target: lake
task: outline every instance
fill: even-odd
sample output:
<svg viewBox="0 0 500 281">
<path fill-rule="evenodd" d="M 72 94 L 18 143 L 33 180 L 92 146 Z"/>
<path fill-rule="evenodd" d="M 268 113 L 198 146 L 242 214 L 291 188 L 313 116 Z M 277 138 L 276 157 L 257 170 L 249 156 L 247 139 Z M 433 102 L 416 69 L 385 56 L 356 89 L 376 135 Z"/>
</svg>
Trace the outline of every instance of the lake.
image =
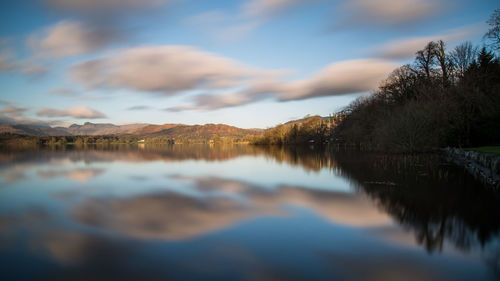
<svg viewBox="0 0 500 281">
<path fill-rule="evenodd" d="M 460 168 L 448 163 L 438 155 L 391 155 L 345 151 L 319 147 L 285 148 L 239 145 L 174 145 L 156 146 L 141 145 L 75 148 L 0 149 L 0 274 L 2 280 L 361 280 L 498 280 L 500 276 L 500 193 L 484 187 Z"/>
</svg>

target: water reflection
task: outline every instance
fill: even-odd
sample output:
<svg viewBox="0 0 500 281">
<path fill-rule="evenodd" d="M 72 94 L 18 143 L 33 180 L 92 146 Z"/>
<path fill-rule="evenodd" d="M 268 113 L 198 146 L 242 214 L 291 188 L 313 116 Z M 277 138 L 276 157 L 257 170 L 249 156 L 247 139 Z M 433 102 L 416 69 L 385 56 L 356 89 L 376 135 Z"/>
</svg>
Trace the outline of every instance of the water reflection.
<svg viewBox="0 0 500 281">
<path fill-rule="evenodd" d="M 237 193 L 243 200 L 237 200 L 220 196 L 208 196 L 204 198 L 195 198 L 172 193 L 159 193 L 122 199 L 90 199 L 75 207 L 73 215 L 77 221 L 96 227 L 109 229 L 128 235 L 139 238 L 172 239 L 185 239 L 222 229 L 249 218 L 264 215 L 285 215 L 285 206 L 292 205 L 306 208 L 333 223 L 359 227 L 371 227 L 389 224 L 391 220 L 385 213 L 379 210 L 364 196 L 357 196 L 350 194 L 310 190 L 294 187 L 281 187 L 277 190 L 271 192 L 239 182 L 212 179 L 201 179 L 196 184 L 197 188 L 204 190 L 209 190 L 213 188 L 215 183 L 219 184 L 223 192 Z"/>
<path fill-rule="evenodd" d="M 344 172 L 353 181 L 380 206 L 401 224 L 415 231 L 416 240 L 429 251 L 441 250 L 446 237 L 462 250 L 467 250 L 476 245 L 482 246 L 498 235 L 500 228 L 500 198 L 499 194 L 480 185 L 469 175 L 457 167 L 452 166 L 446 163 L 437 155 L 393 156 L 372 154 L 364 155 L 361 159 L 350 153 L 343 152 L 334 155 Z"/>
<path fill-rule="evenodd" d="M 447 164 L 437 155 L 402 156 L 338 151 L 332 149 L 288 148 L 245 146 L 175 146 L 124 146 L 4 151 L 0 151 L 0 249 L 1 273 L 10 280 L 333 280 L 494 280 L 499 277 L 500 245 L 500 195 L 485 188 L 457 167 Z M 22 270 L 28 264 L 32 271 Z"/>
<path fill-rule="evenodd" d="M 60 177 L 64 177 L 76 181 L 85 182 L 92 178 L 96 177 L 104 172 L 104 169 L 91 169 L 79 168 L 81 169 L 67 170 L 56 170 L 38 171 L 38 177 L 42 179 L 48 179 Z"/>
<path fill-rule="evenodd" d="M 120 233 L 139 238 L 154 239 L 185 239 L 225 228 L 250 216 L 266 211 L 244 206 L 236 201 L 224 198 L 214 198 L 200 199 L 173 193 L 164 193 L 139 196 L 123 199 L 90 199 L 75 208 L 72 215 L 78 222 L 101 228 L 111 229 Z"/>
</svg>

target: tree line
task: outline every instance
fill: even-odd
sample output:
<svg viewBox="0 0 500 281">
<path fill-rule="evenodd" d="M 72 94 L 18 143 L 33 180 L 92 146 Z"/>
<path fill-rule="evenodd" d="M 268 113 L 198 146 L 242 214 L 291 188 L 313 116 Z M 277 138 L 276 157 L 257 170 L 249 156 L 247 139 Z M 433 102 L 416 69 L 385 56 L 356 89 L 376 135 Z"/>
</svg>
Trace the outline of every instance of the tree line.
<svg viewBox="0 0 500 281">
<path fill-rule="evenodd" d="M 121 136 L 115 135 L 93 136 L 36 136 L 13 134 L 6 133 L 8 134 L 0 134 L 0 144 L 10 146 L 36 146 L 43 145 L 41 146 L 68 145 L 74 145 L 78 146 L 92 144 L 104 145 L 113 144 L 128 144 L 137 143 L 138 138 L 134 136 Z"/>
<path fill-rule="evenodd" d="M 15 146 L 47 146 L 70 145 L 81 146 L 85 145 L 134 144 L 140 143 L 151 144 L 221 144 L 248 143 L 256 137 L 253 134 L 232 136 L 220 136 L 216 135 L 204 136 L 180 135 L 176 137 L 164 136 L 146 136 L 124 135 L 105 135 L 89 136 L 85 135 L 73 136 L 41 136 L 25 135 L 6 133 L 0 134 L 0 145 Z"/>
<path fill-rule="evenodd" d="M 468 42 L 463 43 L 448 51 L 443 40 L 429 42 L 423 49 L 417 52 L 414 62 L 400 67 L 392 72 L 389 76 L 371 96 L 359 98 L 348 106 L 340 123 L 333 131 L 333 135 L 341 141 L 357 145 L 386 150 L 415 151 L 447 146 L 468 147 L 472 146 L 500 144 L 500 60 L 495 54 L 500 48 L 500 10 L 496 10 L 489 21 L 491 28 L 485 36 L 490 39 L 491 45 L 479 48 Z"/>
<path fill-rule="evenodd" d="M 324 118 L 317 116 L 308 117 L 308 116 L 305 118 L 284 124 L 279 125 L 275 127 L 267 129 L 261 135 L 254 138 L 251 143 L 260 145 L 264 144 L 277 145 L 293 145 L 311 142 L 317 143 L 321 143 L 329 139 L 331 134 L 332 128 L 334 125 L 334 117 Z"/>
</svg>

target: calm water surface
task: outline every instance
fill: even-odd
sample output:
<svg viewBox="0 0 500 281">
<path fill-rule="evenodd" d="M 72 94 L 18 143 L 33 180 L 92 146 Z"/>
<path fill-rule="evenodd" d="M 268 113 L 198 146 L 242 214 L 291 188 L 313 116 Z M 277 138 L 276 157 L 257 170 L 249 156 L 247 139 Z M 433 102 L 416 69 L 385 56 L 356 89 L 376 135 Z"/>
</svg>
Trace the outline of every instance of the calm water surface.
<svg viewBox="0 0 500 281">
<path fill-rule="evenodd" d="M 108 147 L 17 150 L 0 150 L 0 279 L 5 280 L 364 280 L 498 280 L 500 276 L 500 195 L 477 183 L 460 168 L 448 164 L 436 155 L 402 156 L 335 151 L 315 148 L 289 149 L 244 146 L 173 146 Z"/>
</svg>

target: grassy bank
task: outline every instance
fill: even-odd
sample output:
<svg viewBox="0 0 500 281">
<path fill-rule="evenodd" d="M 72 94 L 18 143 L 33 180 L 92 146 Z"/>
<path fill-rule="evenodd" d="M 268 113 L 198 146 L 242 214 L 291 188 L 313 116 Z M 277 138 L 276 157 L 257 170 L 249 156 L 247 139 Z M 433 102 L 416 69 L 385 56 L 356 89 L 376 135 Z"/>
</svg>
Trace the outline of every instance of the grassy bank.
<svg viewBox="0 0 500 281">
<path fill-rule="evenodd" d="M 500 146 L 482 146 L 484 147 L 481 147 L 467 148 L 463 150 L 473 151 L 489 153 L 500 154 Z"/>
</svg>

